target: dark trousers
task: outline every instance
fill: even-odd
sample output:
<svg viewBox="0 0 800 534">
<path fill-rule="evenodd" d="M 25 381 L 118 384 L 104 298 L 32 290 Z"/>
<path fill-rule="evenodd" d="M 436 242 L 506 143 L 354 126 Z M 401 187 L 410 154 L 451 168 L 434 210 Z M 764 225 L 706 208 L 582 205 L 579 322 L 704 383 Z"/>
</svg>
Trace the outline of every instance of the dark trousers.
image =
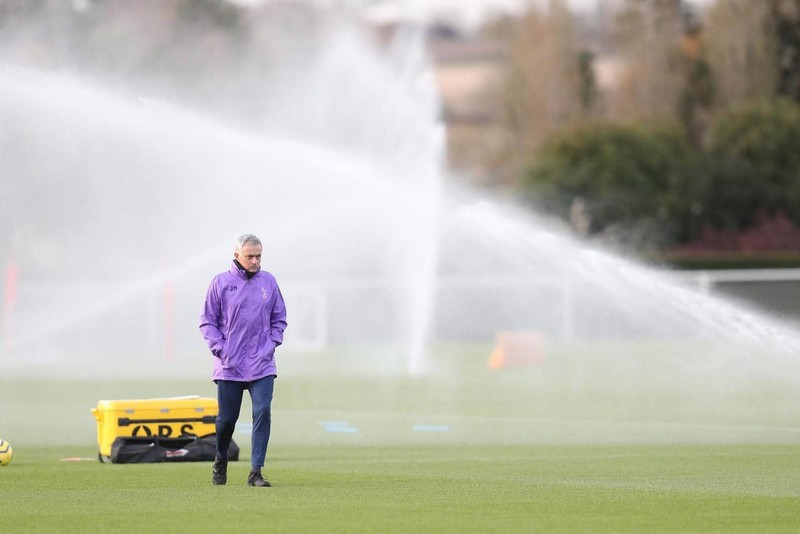
<svg viewBox="0 0 800 534">
<path fill-rule="evenodd" d="M 271 405 L 273 394 L 275 376 L 268 376 L 251 382 L 242 382 L 217 380 L 217 389 L 219 412 L 216 419 L 217 453 L 221 458 L 227 458 L 229 446 L 231 442 L 235 426 L 240 414 L 244 390 L 249 390 L 253 410 L 252 417 L 253 422 L 252 431 L 251 469 L 257 470 L 263 467 L 270 435 L 271 425 Z"/>
</svg>

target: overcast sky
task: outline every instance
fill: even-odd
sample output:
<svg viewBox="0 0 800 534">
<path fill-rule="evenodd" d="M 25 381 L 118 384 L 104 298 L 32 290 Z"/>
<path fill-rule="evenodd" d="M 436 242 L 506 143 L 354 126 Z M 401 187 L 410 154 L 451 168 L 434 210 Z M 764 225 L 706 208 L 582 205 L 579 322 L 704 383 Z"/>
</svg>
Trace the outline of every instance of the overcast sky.
<svg viewBox="0 0 800 534">
<path fill-rule="evenodd" d="M 505 12 L 518 12 L 527 5 L 532 3 L 544 6 L 548 0 L 339 0 L 341 4 L 358 8 L 365 8 L 370 18 L 390 20 L 399 18 L 405 20 L 420 20 L 443 19 L 451 20 L 469 27 L 477 25 L 488 16 Z M 597 8 L 598 4 L 605 2 L 610 3 L 616 0 L 567 0 L 570 6 L 576 11 L 591 12 Z M 689 0 L 690 3 L 701 5 L 706 4 L 713 0 Z"/>
<path fill-rule="evenodd" d="M 368 14 L 373 18 L 388 20 L 398 18 L 406 20 L 420 20 L 443 19 L 450 20 L 470 26 L 474 26 L 478 24 L 488 16 L 499 13 L 520 11 L 530 1 L 526 0 L 372 0 L 367 8 Z M 592 9 L 595 0 L 569 0 L 575 9 Z"/>
<path fill-rule="evenodd" d="M 487 18 L 497 14 L 518 12 L 531 3 L 546 7 L 548 0 L 298 0 L 325 8 L 336 7 L 345 9 L 351 12 L 365 14 L 368 19 L 375 21 L 392 21 L 396 20 L 413 21 L 448 20 L 468 28 L 477 26 Z M 592 13 L 600 3 L 614 3 L 620 0 L 566 0 L 574 10 Z M 228 0 L 243 5 L 262 4 L 280 0 Z M 715 0 L 688 0 L 688 2 L 699 6 L 707 4 Z"/>
</svg>

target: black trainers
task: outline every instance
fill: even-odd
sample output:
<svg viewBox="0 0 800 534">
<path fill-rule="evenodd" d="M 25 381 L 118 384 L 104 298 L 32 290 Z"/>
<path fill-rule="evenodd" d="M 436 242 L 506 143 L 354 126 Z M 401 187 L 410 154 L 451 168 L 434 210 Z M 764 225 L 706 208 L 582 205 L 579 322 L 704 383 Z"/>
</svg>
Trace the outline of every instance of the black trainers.
<svg viewBox="0 0 800 534">
<path fill-rule="evenodd" d="M 248 486 L 263 487 L 270 487 L 271 485 L 269 481 L 265 480 L 260 471 L 251 471 L 248 478 L 247 482 Z"/>
<path fill-rule="evenodd" d="M 214 485 L 225 485 L 227 481 L 227 466 L 228 462 L 227 458 L 223 460 L 220 456 L 215 456 L 215 460 L 212 469 L 212 481 Z"/>
</svg>

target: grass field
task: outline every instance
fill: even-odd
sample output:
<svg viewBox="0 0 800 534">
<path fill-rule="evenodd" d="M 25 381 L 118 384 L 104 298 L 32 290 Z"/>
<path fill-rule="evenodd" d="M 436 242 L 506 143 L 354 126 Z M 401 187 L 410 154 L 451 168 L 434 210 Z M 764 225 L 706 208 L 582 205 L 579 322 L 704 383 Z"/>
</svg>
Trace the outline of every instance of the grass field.
<svg viewBox="0 0 800 534">
<path fill-rule="evenodd" d="M 700 532 L 797 532 L 800 528 L 800 446 L 496 446 L 464 445 L 370 446 L 326 445 L 285 447 L 277 444 L 271 448 L 268 473 L 274 488 L 249 488 L 245 484 L 248 462 L 231 463 L 228 486 L 212 487 L 208 463 L 112 465 L 92 461 L 62 462 L 66 456 L 93 457 L 93 447 L 26 448 L 19 451 L 12 464 L 0 470 L 0 533 L 182 532 Z"/>
<path fill-rule="evenodd" d="M 89 411 L 102 399 L 129 399 L 189 395 L 214 396 L 214 387 L 205 374 L 181 379 L 101 378 L 92 379 L 0 378 L 0 435 L 15 445 L 12 465 L 0 468 L 0 533 L 202 532 L 800 532 L 800 395 L 791 377 L 783 381 L 753 372 L 720 374 L 731 365 L 699 369 L 694 359 L 677 363 L 648 345 L 634 350 L 652 358 L 620 366 L 620 351 L 595 344 L 588 353 L 578 351 L 542 366 L 488 373 L 485 364 L 486 347 L 450 360 L 442 355 L 432 373 L 417 378 L 398 374 L 334 375 L 320 360 L 318 374 L 285 372 L 276 383 L 272 437 L 265 471 L 275 487 L 251 488 L 244 485 L 249 465 L 248 400 L 234 438 L 242 449 L 242 460 L 231 465 L 228 486 L 215 488 L 210 481 L 210 462 L 133 465 L 100 464 L 97 460 L 97 424 Z"/>
</svg>

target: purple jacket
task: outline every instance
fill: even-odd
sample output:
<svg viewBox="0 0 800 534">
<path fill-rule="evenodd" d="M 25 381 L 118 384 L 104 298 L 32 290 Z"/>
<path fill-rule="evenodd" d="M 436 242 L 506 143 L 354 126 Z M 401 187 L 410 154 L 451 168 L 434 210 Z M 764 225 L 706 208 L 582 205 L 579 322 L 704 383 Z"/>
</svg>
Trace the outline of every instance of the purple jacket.
<svg viewBox="0 0 800 534">
<path fill-rule="evenodd" d="M 284 301 L 274 276 L 266 271 L 260 271 L 248 280 L 245 272 L 232 263 L 230 271 L 216 275 L 209 286 L 200 325 L 200 330 L 214 356 L 214 366 L 213 379 L 249 382 L 277 373 L 274 358 L 275 348 L 283 342 L 283 333 L 287 325 Z"/>
</svg>

